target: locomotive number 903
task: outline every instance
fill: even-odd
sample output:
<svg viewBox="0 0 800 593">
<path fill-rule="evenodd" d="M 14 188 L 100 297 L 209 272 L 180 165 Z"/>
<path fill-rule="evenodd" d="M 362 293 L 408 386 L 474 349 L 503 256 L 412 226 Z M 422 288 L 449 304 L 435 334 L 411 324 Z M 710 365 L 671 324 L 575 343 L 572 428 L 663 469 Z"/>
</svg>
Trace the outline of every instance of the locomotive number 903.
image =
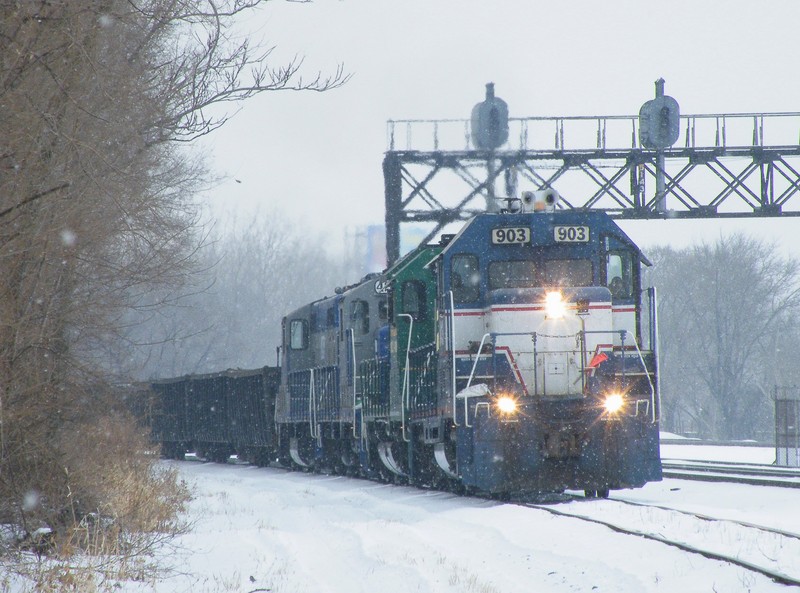
<svg viewBox="0 0 800 593">
<path fill-rule="evenodd" d="M 575 243 L 588 242 L 590 239 L 589 226 L 554 226 L 554 238 L 556 242 L 568 242 Z"/>
<path fill-rule="evenodd" d="M 492 229 L 492 244 L 529 244 L 531 241 L 531 229 L 527 227 L 507 227 L 503 228 L 496 228 Z"/>
</svg>

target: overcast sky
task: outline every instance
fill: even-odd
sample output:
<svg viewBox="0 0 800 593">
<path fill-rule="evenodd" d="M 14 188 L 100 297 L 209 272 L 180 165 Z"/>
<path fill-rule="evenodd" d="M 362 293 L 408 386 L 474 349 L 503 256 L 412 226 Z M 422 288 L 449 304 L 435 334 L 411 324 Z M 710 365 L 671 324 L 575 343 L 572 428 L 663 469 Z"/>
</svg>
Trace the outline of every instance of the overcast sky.
<svg viewBox="0 0 800 593">
<path fill-rule="evenodd" d="M 330 235 L 331 244 L 340 244 L 346 227 L 383 223 L 384 202 L 381 164 L 386 147 L 386 120 L 413 118 L 468 118 L 473 105 L 483 99 L 485 82 L 494 81 L 497 94 L 508 103 L 511 116 L 636 115 L 642 103 L 653 97 L 655 79 L 665 77 L 667 93 L 679 101 L 682 114 L 800 111 L 800 80 L 796 67 L 800 53 L 797 38 L 800 4 L 797 0 L 675 0 L 656 2 L 629 0 L 543 2 L 536 0 L 319 0 L 303 3 L 273 0 L 247 20 L 246 26 L 267 43 L 276 45 L 275 64 L 296 54 L 305 55 L 308 74 L 334 70 L 340 62 L 353 77 L 344 87 L 327 93 L 271 92 L 248 102 L 230 124 L 207 139 L 205 148 L 217 173 L 230 177 L 206 196 L 214 217 L 222 219 L 231 213 L 245 219 L 277 209 L 304 221 L 312 233 Z M 684 242 L 706 236 L 714 238 L 731 227 L 752 230 L 762 236 L 800 236 L 800 219 L 761 221 L 627 224 L 635 240 Z"/>
</svg>

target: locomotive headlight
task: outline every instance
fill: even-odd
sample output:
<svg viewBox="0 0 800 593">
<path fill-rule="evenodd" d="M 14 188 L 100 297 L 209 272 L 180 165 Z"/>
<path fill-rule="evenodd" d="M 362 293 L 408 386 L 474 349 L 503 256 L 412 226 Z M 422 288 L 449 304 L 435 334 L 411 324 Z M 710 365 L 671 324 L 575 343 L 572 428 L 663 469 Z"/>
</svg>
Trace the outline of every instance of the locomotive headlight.
<svg viewBox="0 0 800 593">
<path fill-rule="evenodd" d="M 617 393 L 613 393 L 608 395 L 607 395 L 603 404 L 605 411 L 609 414 L 616 414 L 623 408 L 624 404 L 624 399 L 622 395 Z"/>
<path fill-rule="evenodd" d="M 565 315 L 566 307 L 561 293 L 556 291 L 546 293 L 545 302 L 545 308 L 546 316 L 550 318 L 561 318 Z"/>
<path fill-rule="evenodd" d="M 500 396 L 496 401 L 496 406 L 501 414 L 509 415 L 514 414 L 517 410 L 517 404 L 516 400 L 512 397 L 508 396 Z"/>
</svg>

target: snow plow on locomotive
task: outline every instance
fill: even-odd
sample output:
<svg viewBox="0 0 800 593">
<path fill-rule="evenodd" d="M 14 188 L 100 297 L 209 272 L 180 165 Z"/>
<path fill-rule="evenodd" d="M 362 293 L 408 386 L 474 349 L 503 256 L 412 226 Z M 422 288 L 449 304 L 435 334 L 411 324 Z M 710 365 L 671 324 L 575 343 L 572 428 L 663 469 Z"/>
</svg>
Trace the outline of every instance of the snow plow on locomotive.
<svg viewBox="0 0 800 593">
<path fill-rule="evenodd" d="M 571 489 L 605 497 L 610 489 L 636 487 L 661 478 L 658 432 L 659 408 L 655 293 L 642 288 L 641 267 L 649 264 L 639 249 L 605 212 L 554 209 L 557 194 L 550 189 L 509 204 L 505 211 L 475 215 L 455 236 L 445 236 L 438 245 L 421 245 L 385 271 L 288 314 L 283 323 L 279 389 L 275 374 L 262 399 L 273 422 L 256 450 L 284 465 L 500 496 Z M 225 415 L 236 414 L 236 397 L 227 397 Z M 224 420 L 230 428 L 247 421 L 240 413 L 238 421 Z M 231 453 L 248 445 L 230 443 Z"/>
</svg>

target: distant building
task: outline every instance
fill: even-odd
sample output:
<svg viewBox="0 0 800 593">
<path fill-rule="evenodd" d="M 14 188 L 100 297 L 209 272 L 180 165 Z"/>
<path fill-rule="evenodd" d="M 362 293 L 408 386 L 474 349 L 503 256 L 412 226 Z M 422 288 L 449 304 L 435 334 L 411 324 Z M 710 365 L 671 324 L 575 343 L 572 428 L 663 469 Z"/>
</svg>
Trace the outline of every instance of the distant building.
<svg viewBox="0 0 800 593">
<path fill-rule="evenodd" d="M 405 225 L 400 228 L 400 255 L 402 256 L 411 251 L 421 244 L 422 242 L 428 234 L 429 230 L 423 227 L 416 226 L 412 227 Z"/>
<path fill-rule="evenodd" d="M 380 272 L 386 268 L 387 257 L 386 256 L 386 234 L 384 225 L 371 225 L 366 228 L 364 233 L 366 245 L 363 251 L 364 255 L 364 273 Z"/>
</svg>

